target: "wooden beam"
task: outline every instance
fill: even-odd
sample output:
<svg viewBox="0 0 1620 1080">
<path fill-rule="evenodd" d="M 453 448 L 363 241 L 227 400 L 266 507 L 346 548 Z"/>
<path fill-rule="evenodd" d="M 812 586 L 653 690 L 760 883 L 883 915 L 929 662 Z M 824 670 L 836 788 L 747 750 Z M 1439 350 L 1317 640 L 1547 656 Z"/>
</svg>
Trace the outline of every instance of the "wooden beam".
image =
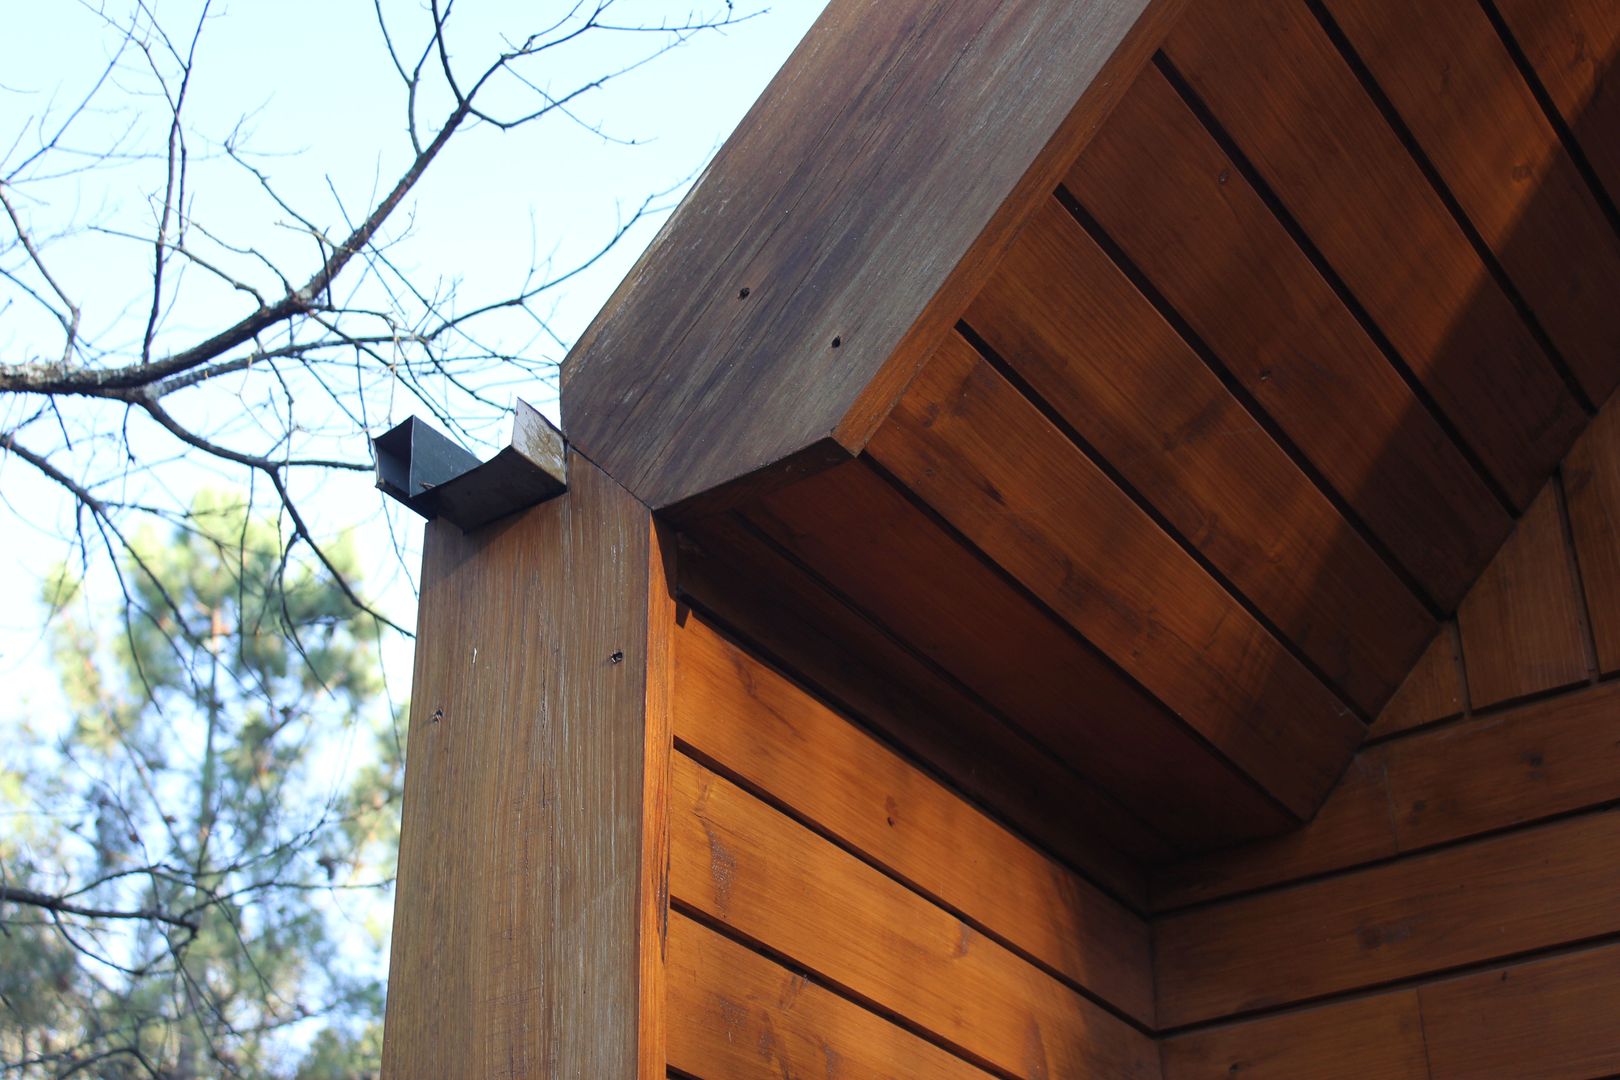
<svg viewBox="0 0 1620 1080">
<path fill-rule="evenodd" d="M 677 635 L 674 725 L 680 743 L 761 791 L 887 871 L 1149 1026 L 1152 1022 L 1151 962 L 1147 924 L 1076 874 L 1047 857 L 865 733 L 692 617 Z"/>
<path fill-rule="evenodd" d="M 1620 321 L 1612 317 L 1612 289 L 1620 274 L 1620 242 L 1478 0 L 1432 0 L 1417 7 L 1404 0 L 1323 0 L 1323 4 L 1527 303 L 1589 397 L 1601 404 L 1620 381 Z"/>
<path fill-rule="evenodd" d="M 1154 887 L 1155 906 L 1162 910 L 1281 884 L 1605 804 L 1620 800 L 1620 746 L 1616 743 L 1614 718 L 1620 714 L 1620 683 L 1609 682 L 1382 743 L 1361 752 L 1314 820 L 1304 828 L 1270 841 L 1184 861 L 1159 870 Z"/>
<path fill-rule="evenodd" d="M 657 239 L 574 349 L 563 371 L 565 429 L 574 444 L 658 510 L 815 449 L 858 449 L 953 322 L 1034 204 L 1046 196 L 1161 38 L 1185 0 L 1048 0 L 1015 4 L 992 0 L 834 0 Z"/>
<path fill-rule="evenodd" d="M 1519 510 L 1528 505 L 1584 424 L 1584 416 L 1551 363 L 1450 212 L 1304 3 L 1279 3 L 1274 0 L 1226 0 L 1191 5 L 1164 45 L 1171 65 L 1326 260 Z"/>
<path fill-rule="evenodd" d="M 1415 991 L 1376 996 L 1338 1006 L 1199 1031 L 1161 1041 L 1165 1080 L 1213 1080 L 1240 1076 L 1244 1080 L 1397 1080 L 1431 1080 L 1425 1055 L 1423 1018 Z"/>
<path fill-rule="evenodd" d="M 1054 197 L 1043 203 L 964 318 L 1008 367 L 1106 462 L 1187 546 L 1202 555 L 1343 697 L 1371 715 L 1381 708 L 1434 632 L 1434 622 L 1410 591 L 1072 216 Z"/>
<path fill-rule="evenodd" d="M 1511 529 L 1511 520 L 1473 468 L 1237 166 L 1157 67 L 1144 70 L 1111 119 L 1064 178 L 1068 190 L 1244 389 L 1440 607 L 1450 612 Z"/>
<path fill-rule="evenodd" d="M 755 542 L 727 516 L 708 520 L 697 537 L 684 537 L 678 568 L 681 594 L 714 615 L 839 711 L 877 733 L 1014 829 L 1077 869 L 1136 911 L 1146 907 L 1146 888 L 1141 864 L 1173 858 L 1174 849 L 1105 793 L 1014 732 L 999 717 L 961 693 L 960 688 L 779 553 Z"/>
<path fill-rule="evenodd" d="M 669 939 L 670 993 L 670 1066 L 687 1075 L 745 1080 L 832 1080 L 852 1076 L 883 1076 L 903 1080 L 989 1080 L 987 1073 L 880 1016 L 681 914 L 672 915 Z"/>
<path fill-rule="evenodd" d="M 861 459 L 774 492 L 749 515 L 752 522 L 846 595 L 856 598 L 872 617 L 965 685 L 1078 772 L 1096 782 L 1181 851 L 1209 850 L 1285 829 L 1290 820 L 1228 764 L 1210 753 L 1194 733 L 1069 629 L 1061 618 L 1040 609 Z"/>
<path fill-rule="evenodd" d="M 1364 725 L 1178 544 L 959 335 L 951 336 L 871 443 L 874 458 L 1202 735 L 1301 820 L 1315 812 L 1364 735 Z"/>
<path fill-rule="evenodd" d="M 1158 1077 L 1157 1056 L 1152 1038 L 916 893 L 680 753 L 674 756 L 671 825 L 671 892 L 676 903 L 771 951 L 849 996 L 875 1006 L 976 1064 L 1020 1076 L 1105 1076 L 1123 1079 Z"/>
<path fill-rule="evenodd" d="M 1301 1002 L 1504 959 L 1620 933 L 1620 867 L 1613 855 L 1620 838 L 1620 812 L 1611 809 L 1548 823 L 1318 881 L 1160 918 L 1154 930 L 1159 1025 L 1172 1028 L 1244 1013 L 1278 1009 Z"/>
<path fill-rule="evenodd" d="M 512 518 L 466 535 L 444 521 L 429 525 L 424 556 L 383 1067 L 390 1080 L 445 1077 L 664 1076 L 661 1024 L 667 825 L 664 819 L 669 748 L 667 648 L 673 620 L 660 540 L 646 508 L 587 461 L 573 455 L 568 493 Z"/>
</svg>

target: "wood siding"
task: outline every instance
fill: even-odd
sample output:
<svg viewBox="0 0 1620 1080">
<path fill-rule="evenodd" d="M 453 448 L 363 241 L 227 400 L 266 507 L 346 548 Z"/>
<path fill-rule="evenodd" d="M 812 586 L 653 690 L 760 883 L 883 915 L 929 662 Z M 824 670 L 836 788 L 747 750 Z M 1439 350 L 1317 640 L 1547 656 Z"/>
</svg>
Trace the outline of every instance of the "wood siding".
<svg viewBox="0 0 1620 1080">
<path fill-rule="evenodd" d="M 916 1069 L 914 1035 L 954 1057 L 943 1075 L 982 1067 L 1004 1076 L 1157 1076 L 1148 928 L 1141 918 L 983 813 L 698 617 L 688 612 L 676 635 L 674 706 L 675 759 L 671 825 L 671 902 L 680 914 L 672 945 L 677 990 L 671 1000 L 672 1067 L 699 1076 L 831 1075 L 819 1048 L 864 1030 L 862 1053 L 879 1074 Z M 747 1055 L 724 1049 L 699 1034 L 694 1012 L 733 1016 L 732 1026 L 784 1025 L 789 1037 L 751 1040 Z M 735 964 L 702 964 L 702 955 L 739 953 Z M 791 992 L 764 998 L 761 987 L 788 986 Z M 705 1072 L 723 1058 L 725 1071 Z"/>
<path fill-rule="evenodd" d="M 1609 433 L 1620 403 L 1611 403 L 1461 605 L 1461 635 L 1443 629 L 1314 821 L 1292 835 L 1167 867 L 1156 875 L 1155 965 L 1166 1077 L 1351 1077 L 1580 1077 L 1613 1074 L 1620 1064 L 1620 789 L 1620 683 L 1600 678 L 1587 610 L 1607 586 L 1586 584 L 1583 568 L 1620 557 L 1620 533 L 1606 515 L 1604 475 L 1620 460 L 1620 446 Z"/>
</svg>

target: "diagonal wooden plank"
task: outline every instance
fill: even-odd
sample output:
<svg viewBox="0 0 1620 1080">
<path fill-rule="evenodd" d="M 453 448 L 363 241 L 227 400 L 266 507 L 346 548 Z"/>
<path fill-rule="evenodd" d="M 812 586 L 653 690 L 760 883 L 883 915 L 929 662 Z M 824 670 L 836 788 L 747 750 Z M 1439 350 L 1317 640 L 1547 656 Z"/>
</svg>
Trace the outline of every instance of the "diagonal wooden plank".
<svg viewBox="0 0 1620 1080">
<path fill-rule="evenodd" d="M 953 336 L 928 365 L 868 448 L 877 460 L 1291 810 L 1307 818 L 1336 780 L 1364 732 L 1360 721 L 1142 510 L 960 337 Z"/>
</svg>

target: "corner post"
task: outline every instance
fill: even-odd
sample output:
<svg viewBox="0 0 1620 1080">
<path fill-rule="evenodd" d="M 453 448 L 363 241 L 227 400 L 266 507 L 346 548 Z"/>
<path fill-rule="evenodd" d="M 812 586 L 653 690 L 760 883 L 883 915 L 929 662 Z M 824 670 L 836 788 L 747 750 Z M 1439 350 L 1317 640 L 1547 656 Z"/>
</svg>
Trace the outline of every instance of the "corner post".
<svg viewBox="0 0 1620 1080">
<path fill-rule="evenodd" d="M 589 462 L 571 453 L 567 493 L 467 535 L 445 520 L 429 524 L 424 554 L 383 1061 L 387 1080 L 439 1080 L 446 1077 L 663 1077 L 663 953 L 667 916 L 670 633 L 674 614 L 659 531 L 646 507 Z"/>
</svg>

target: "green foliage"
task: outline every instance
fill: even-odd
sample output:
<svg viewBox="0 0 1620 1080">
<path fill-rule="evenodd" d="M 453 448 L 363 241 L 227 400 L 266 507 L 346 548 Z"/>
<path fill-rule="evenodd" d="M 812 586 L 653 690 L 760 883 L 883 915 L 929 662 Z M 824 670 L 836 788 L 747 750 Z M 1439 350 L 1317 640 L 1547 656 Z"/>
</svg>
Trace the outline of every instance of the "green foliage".
<svg viewBox="0 0 1620 1080">
<path fill-rule="evenodd" d="M 152 530 L 133 536 L 120 575 L 126 604 L 110 613 L 90 606 L 95 590 L 64 569 L 49 583 L 47 601 L 56 612 L 48 638 L 68 717 L 50 728 L 27 720 L 0 771 L 0 1060 L 22 1076 L 283 1076 L 327 1080 L 374 1075 L 379 1055 L 383 934 L 395 858 L 402 759 L 398 718 L 383 702 L 376 622 L 362 616 L 315 562 L 291 555 L 275 521 L 252 518 L 234 495 L 207 492 L 168 535 Z M 325 553 L 352 588 L 364 576 L 353 548 L 339 541 Z"/>
</svg>

